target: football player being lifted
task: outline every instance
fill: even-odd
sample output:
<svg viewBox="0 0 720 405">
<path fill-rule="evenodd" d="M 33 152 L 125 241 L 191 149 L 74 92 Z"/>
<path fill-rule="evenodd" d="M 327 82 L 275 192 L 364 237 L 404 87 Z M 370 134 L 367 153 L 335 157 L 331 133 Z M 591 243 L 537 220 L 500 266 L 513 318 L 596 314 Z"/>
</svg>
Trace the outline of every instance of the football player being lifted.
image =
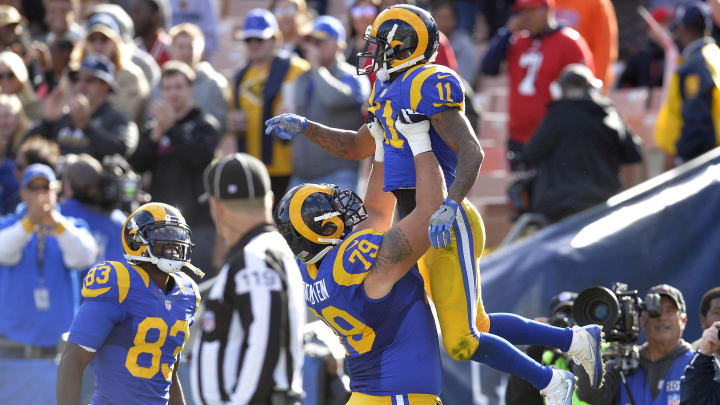
<svg viewBox="0 0 720 405">
<path fill-rule="evenodd" d="M 438 28 L 428 11 L 409 5 L 396 5 L 381 12 L 365 32 L 366 46 L 358 56 L 357 68 L 359 74 L 379 72 L 369 99 L 369 121 L 356 132 L 326 127 L 294 114 L 284 114 L 267 120 L 266 133 L 286 139 L 302 134 L 334 155 L 350 159 L 362 159 L 374 155 L 374 166 L 383 163 L 383 190 L 394 193 L 402 215 L 406 216 L 414 210 L 416 181 L 412 156 L 406 139 L 414 131 L 429 131 L 431 146 L 443 172 L 448 191 L 443 203 L 429 221 L 428 233 L 432 246 L 418 263 L 429 294 L 436 308 L 445 350 L 455 360 L 473 360 L 526 379 L 554 404 L 570 403 L 574 382 L 572 374 L 538 364 L 512 345 L 538 344 L 557 348 L 570 354 L 588 373 L 593 387 L 600 387 L 604 371 L 600 357 L 601 329 L 595 325 L 576 329 L 557 328 L 507 313 L 485 314 L 481 299 L 478 260 L 484 247 L 484 227 L 478 211 L 465 197 L 475 182 L 484 155 L 464 112 L 464 90 L 456 72 L 443 66 L 432 64 L 438 45 Z M 429 122 L 429 130 L 417 124 L 404 124 L 397 120 L 399 114 L 425 116 Z M 369 181 L 375 181 L 379 171 L 373 170 Z"/>
<path fill-rule="evenodd" d="M 95 405 L 115 403 L 172 404 L 185 404 L 183 393 L 177 374 L 179 355 L 188 338 L 194 315 L 199 305 L 200 295 L 194 281 L 180 270 L 185 267 L 202 277 L 202 272 L 189 263 L 192 250 L 191 232 L 179 210 L 163 203 L 148 203 L 138 208 L 127 219 L 121 231 L 125 260 L 100 262 L 90 269 L 83 281 L 82 294 L 84 300 L 72 323 L 68 340 L 58 369 L 57 394 L 58 405 L 79 404 L 83 370 L 90 362 L 95 376 L 95 392 L 91 403 Z"/>
</svg>

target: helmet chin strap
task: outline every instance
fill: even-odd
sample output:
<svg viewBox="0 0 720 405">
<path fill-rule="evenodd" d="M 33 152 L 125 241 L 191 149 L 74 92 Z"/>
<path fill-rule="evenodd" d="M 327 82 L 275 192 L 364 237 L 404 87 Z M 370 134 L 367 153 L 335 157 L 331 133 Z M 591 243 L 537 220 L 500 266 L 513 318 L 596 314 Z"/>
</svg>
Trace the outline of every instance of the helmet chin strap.
<svg viewBox="0 0 720 405">
<path fill-rule="evenodd" d="M 160 270 L 166 273 L 174 273 L 180 271 L 184 265 L 187 268 L 199 277 L 204 277 L 205 273 L 198 268 L 187 261 L 183 261 L 156 257 L 149 253 L 151 257 L 134 256 L 126 254 L 124 255 L 127 261 L 146 262 L 153 264 Z"/>
<path fill-rule="evenodd" d="M 314 264 L 318 262 L 321 259 L 331 250 L 335 247 L 335 245 L 331 245 L 329 246 L 328 246 L 322 250 L 311 259 L 310 260 L 305 263 L 307 264 Z"/>
</svg>

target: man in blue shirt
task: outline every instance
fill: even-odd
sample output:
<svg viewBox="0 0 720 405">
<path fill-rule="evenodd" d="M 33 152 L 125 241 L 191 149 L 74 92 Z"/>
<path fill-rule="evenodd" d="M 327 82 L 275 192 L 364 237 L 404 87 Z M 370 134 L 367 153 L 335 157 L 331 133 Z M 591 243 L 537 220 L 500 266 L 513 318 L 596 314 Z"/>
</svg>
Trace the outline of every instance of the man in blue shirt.
<svg viewBox="0 0 720 405">
<path fill-rule="evenodd" d="M 60 335 L 69 329 L 74 314 L 76 298 L 73 293 L 72 270 L 88 268 L 97 256 L 97 245 L 88 231 L 78 227 L 77 220 L 61 215 L 56 208 L 58 185 L 54 172 L 50 167 L 42 164 L 33 164 L 26 168 L 22 177 L 20 194 L 26 208 L 23 212 L 0 218 L 0 334 L 10 340 L 26 345 L 24 350 L 2 353 L 7 357 L 23 357 L 29 354 L 52 355 Z"/>
</svg>

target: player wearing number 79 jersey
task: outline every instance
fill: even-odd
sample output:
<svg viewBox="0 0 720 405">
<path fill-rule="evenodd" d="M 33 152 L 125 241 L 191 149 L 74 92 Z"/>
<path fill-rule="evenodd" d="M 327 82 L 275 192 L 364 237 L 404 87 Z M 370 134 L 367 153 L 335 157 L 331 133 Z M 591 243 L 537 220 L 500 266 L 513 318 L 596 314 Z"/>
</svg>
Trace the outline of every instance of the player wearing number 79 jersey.
<svg viewBox="0 0 720 405">
<path fill-rule="evenodd" d="M 352 190 L 341 190 L 335 185 L 301 184 L 288 191 L 278 205 L 276 216 L 277 228 L 301 263 L 300 270 L 305 286 L 306 305 L 336 333 L 345 348 L 352 395 L 347 405 L 431 405 L 438 404 L 442 381 L 438 338 L 416 263 L 429 246 L 427 231 L 430 216 L 442 202 L 443 179 L 437 161 L 431 150 L 430 138 L 426 132 L 407 138 L 412 150 L 418 183 L 416 209 L 383 234 L 373 229 L 387 229 L 385 210 L 392 212 L 395 204 L 386 204 L 391 195 L 381 192 L 379 182 L 370 182 L 366 196 L 368 207 L 383 210 L 381 215 L 367 215 L 363 201 Z M 375 164 L 372 170 L 383 170 L 383 164 Z"/>
<path fill-rule="evenodd" d="M 90 361 L 95 377 L 95 391 L 91 404 L 184 404 L 183 392 L 177 377 L 179 354 L 189 337 L 190 328 L 201 297 L 192 278 L 179 271 L 183 266 L 200 275 L 200 271 L 189 263 L 192 246 L 189 229 L 179 210 L 166 204 L 150 203 L 142 206 L 130 215 L 124 225 L 122 237 L 126 260 L 101 262 L 94 266 L 83 280 L 82 294 L 84 301 L 74 319 L 58 371 L 57 400 L 60 405 L 79 403 L 83 370 Z"/>
</svg>

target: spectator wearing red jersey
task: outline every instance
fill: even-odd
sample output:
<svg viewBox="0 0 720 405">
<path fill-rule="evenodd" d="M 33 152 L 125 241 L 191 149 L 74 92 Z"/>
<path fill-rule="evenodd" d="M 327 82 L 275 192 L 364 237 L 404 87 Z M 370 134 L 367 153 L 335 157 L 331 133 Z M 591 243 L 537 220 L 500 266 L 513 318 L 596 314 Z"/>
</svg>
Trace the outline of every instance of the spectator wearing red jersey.
<svg viewBox="0 0 720 405">
<path fill-rule="evenodd" d="M 558 25 L 554 15 L 554 0 L 517 0 L 513 7 L 514 15 L 509 19 L 505 29 L 501 29 L 492 40 L 489 48 L 482 61 L 482 73 L 489 75 L 499 75 L 502 62 L 506 61 L 509 77 L 510 94 L 509 101 L 509 124 L 508 155 L 511 171 L 522 170 L 522 164 L 515 158 L 520 153 L 545 114 L 547 103 L 551 101 L 549 86 L 559 75 L 565 66 L 574 63 L 586 64 L 594 73 L 594 64 L 592 55 L 584 39 L 573 29 Z"/>
<path fill-rule="evenodd" d="M 131 4 L 130 13 L 136 33 L 136 43 L 139 48 L 149 53 L 155 60 L 160 67 L 170 59 L 169 49 L 171 41 L 166 31 L 166 27 L 170 17 L 170 7 L 167 0 L 133 0 Z"/>
</svg>

